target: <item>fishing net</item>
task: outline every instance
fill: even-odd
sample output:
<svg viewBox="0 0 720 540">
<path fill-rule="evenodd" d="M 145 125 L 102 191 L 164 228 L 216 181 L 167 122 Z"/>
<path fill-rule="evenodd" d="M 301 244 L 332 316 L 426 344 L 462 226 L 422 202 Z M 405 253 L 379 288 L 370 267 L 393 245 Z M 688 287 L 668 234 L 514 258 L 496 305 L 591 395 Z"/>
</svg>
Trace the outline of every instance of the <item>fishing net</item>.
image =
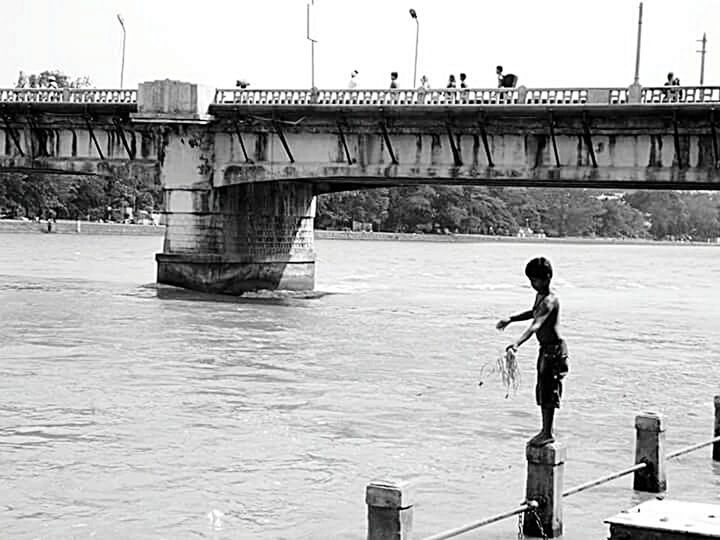
<svg viewBox="0 0 720 540">
<path fill-rule="evenodd" d="M 484 380 L 495 374 L 498 374 L 506 391 L 505 398 L 509 397 L 511 392 L 516 393 L 520 385 L 520 373 L 516 357 L 516 353 L 512 348 L 508 348 L 504 352 L 494 360 L 489 360 L 481 369 L 481 378 L 479 385 L 484 384 Z"/>
</svg>

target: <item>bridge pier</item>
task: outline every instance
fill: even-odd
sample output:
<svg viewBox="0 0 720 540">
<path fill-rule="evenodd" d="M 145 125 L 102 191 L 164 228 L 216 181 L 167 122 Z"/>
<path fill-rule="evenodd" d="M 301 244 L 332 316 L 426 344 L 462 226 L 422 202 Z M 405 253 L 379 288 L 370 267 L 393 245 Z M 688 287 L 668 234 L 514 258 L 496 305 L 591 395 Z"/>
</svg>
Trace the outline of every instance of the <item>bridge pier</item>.
<svg viewBox="0 0 720 540">
<path fill-rule="evenodd" d="M 157 282 L 207 292 L 238 295 L 258 289 L 312 290 L 314 286 L 314 252 L 313 227 L 315 200 L 312 184 L 290 181 L 246 182 L 220 188 L 214 183 L 217 135 L 206 112 L 213 93 L 198 85 L 166 80 L 141 83 L 138 93 L 138 113 L 132 116 L 133 122 L 157 132 L 160 143 L 158 158 L 164 194 L 166 230 L 163 252 L 156 255 Z"/>
<path fill-rule="evenodd" d="M 207 292 L 236 295 L 260 289 L 309 290 L 314 289 L 314 269 L 315 263 L 313 222 L 315 213 L 315 201 L 310 184 L 286 182 L 238 185 L 196 193 L 183 197 L 174 192 L 168 196 L 167 226 L 164 252 L 157 254 L 157 282 Z M 198 201 L 201 209 L 206 203 L 208 212 L 182 212 L 182 198 Z M 173 207 L 173 201 L 178 201 L 178 206 Z"/>
</svg>

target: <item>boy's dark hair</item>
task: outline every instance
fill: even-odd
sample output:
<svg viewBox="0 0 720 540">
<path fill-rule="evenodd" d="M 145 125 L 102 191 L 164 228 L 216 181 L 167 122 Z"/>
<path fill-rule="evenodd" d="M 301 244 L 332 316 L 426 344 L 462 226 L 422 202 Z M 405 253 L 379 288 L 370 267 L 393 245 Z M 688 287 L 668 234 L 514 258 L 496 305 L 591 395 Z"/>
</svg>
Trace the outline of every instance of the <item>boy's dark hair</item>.
<svg viewBox="0 0 720 540">
<path fill-rule="evenodd" d="M 391 75 L 391 78 L 397 78 L 398 76 L 398 72 L 393 71 L 390 75 Z"/>
<path fill-rule="evenodd" d="M 460 77 L 461 81 L 462 80 L 466 79 L 466 74 L 464 73 L 460 73 L 459 77 Z"/>
<path fill-rule="evenodd" d="M 501 65 L 497 65 L 499 66 L 496 66 L 496 72 L 501 73 L 503 71 L 503 67 Z"/>
<path fill-rule="evenodd" d="M 549 260 L 544 257 L 537 257 L 528 262 L 525 269 L 526 276 L 531 279 L 551 279 L 553 275 L 552 267 Z"/>
</svg>

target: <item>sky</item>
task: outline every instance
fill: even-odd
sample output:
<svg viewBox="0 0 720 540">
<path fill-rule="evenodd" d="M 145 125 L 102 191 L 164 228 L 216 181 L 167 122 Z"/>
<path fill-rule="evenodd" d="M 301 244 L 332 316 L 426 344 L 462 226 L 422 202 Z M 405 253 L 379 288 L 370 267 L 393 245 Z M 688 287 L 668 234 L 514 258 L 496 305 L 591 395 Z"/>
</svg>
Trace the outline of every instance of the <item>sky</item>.
<svg viewBox="0 0 720 540">
<path fill-rule="evenodd" d="M 313 0 L 311 27 L 315 40 L 315 81 L 318 88 L 346 88 L 352 69 L 358 69 L 360 88 L 387 88 L 391 71 L 398 71 L 400 87 L 413 87 L 416 23 L 408 14 L 411 7 L 418 13 L 419 37 L 417 84 L 424 73 L 434 87 L 445 87 L 449 73 L 466 72 L 471 87 L 496 87 L 495 66 L 500 64 L 519 77 L 518 84 L 530 87 L 591 87 L 630 86 L 634 77 L 639 1 L 626 0 Z M 306 37 L 307 0 L 0 0 L 0 87 L 13 87 L 22 68 L 27 74 L 58 68 L 72 76 L 89 76 L 95 87 L 116 88 L 120 86 L 122 30 L 116 16 L 121 13 L 127 30 L 124 87 L 137 87 L 139 82 L 161 79 L 174 79 L 228 89 L 240 78 L 250 81 L 251 88 L 307 88 L 311 86 L 311 46 Z M 646 86 L 662 85 L 671 70 L 685 85 L 700 83 L 700 40 L 704 31 L 708 34 L 705 76 L 706 85 L 720 85 L 720 30 L 714 31 L 720 18 L 720 0 L 644 0 L 643 13 L 640 83 Z"/>
</svg>

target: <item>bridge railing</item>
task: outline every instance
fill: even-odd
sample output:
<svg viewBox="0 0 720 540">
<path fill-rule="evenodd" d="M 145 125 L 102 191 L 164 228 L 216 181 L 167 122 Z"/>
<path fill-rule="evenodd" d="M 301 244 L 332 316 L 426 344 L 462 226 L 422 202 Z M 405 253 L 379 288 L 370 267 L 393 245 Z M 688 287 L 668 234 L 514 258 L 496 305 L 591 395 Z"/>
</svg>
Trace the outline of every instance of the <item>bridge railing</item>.
<svg viewBox="0 0 720 540">
<path fill-rule="evenodd" d="M 137 100 L 137 89 L 105 89 L 83 88 L 18 88 L 16 89 L 0 89 L 0 102 L 43 103 L 84 103 L 135 104 Z"/>
<path fill-rule="evenodd" d="M 641 103 L 716 103 L 720 102 L 720 87 L 702 86 L 663 86 L 661 87 L 644 87 L 641 91 Z"/>
<path fill-rule="evenodd" d="M 432 89 L 424 90 L 392 89 L 302 90 L 216 89 L 214 104 L 256 105 L 367 105 L 371 106 L 394 105 L 497 105 L 530 104 L 574 105 L 587 103 L 610 104 L 628 103 L 628 88 L 547 88 L 529 89 L 520 87 L 514 88 L 471 89 Z"/>
</svg>

